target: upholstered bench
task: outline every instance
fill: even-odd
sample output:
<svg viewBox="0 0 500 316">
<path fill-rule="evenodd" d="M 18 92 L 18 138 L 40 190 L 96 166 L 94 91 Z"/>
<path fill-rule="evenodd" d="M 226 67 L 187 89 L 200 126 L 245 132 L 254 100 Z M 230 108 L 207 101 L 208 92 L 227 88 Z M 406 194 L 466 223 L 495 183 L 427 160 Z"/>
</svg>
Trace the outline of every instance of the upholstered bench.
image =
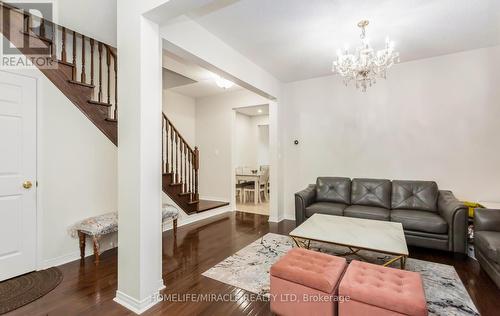
<svg viewBox="0 0 500 316">
<path fill-rule="evenodd" d="M 344 275 L 339 287 L 339 295 L 345 297 L 349 297 L 349 299 L 339 303 L 338 307 L 340 316 L 383 315 L 403 315 L 422 316 L 428 314 L 427 310 L 426 301 L 421 278 L 418 273 L 385 267 L 368 263 L 353 260 L 349 265 Z"/>
<path fill-rule="evenodd" d="M 77 223 L 70 229 L 78 234 L 81 260 L 85 255 L 86 236 L 92 239 L 93 243 L 95 262 L 97 264 L 99 263 L 100 251 L 100 246 L 99 241 L 102 236 L 118 231 L 118 212 L 113 212 L 88 218 Z M 162 205 L 162 224 L 168 220 L 173 220 L 174 236 L 177 232 L 177 223 L 179 212 L 175 206 L 167 204 Z"/>
<path fill-rule="evenodd" d="M 347 264 L 345 258 L 337 257 L 300 248 L 294 248 L 270 268 L 271 311 L 279 315 L 327 315 L 329 316 L 337 314 L 337 291 L 339 282 Z"/>
</svg>

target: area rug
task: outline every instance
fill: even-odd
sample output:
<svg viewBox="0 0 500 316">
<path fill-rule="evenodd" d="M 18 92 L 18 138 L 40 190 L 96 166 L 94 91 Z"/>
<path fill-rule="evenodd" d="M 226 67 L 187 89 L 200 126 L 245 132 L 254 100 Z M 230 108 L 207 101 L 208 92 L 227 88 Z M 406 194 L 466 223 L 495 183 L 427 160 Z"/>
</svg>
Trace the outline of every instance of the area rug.
<svg viewBox="0 0 500 316">
<path fill-rule="evenodd" d="M 63 278 L 62 272 L 56 267 L 30 273 L 1 282 L 0 283 L 0 315 L 9 312 L 36 300 L 37 299 L 45 295 L 59 285 Z"/>
<path fill-rule="evenodd" d="M 269 233 L 206 271 L 202 275 L 216 280 L 257 294 L 269 297 L 269 267 L 294 246 L 291 237 Z M 429 311 L 429 315 L 479 315 L 476 308 L 467 292 L 456 271 L 452 266 L 409 258 L 406 263 L 406 269 L 420 273 L 422 277 Z M 331 254 L 339 254 L 347 252 L 345 248 L 317 242 L 311 242 L 311 249 Z M 389 257 L 383 254 L 366 251 L 358 252 L 368 261 L 376 263 L 386 262 Z M 353 259 L 360 260 L 358 256 L 347 256 L 348 261 Z M 400 262 L 396 262 L 393 267 L 398 267 Z"/>
</svg>

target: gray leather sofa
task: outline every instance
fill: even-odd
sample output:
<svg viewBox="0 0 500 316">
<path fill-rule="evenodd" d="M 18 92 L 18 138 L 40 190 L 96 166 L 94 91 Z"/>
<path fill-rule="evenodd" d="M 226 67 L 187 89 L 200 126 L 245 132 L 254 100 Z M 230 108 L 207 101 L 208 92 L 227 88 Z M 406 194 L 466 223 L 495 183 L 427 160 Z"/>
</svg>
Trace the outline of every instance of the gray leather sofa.
<svg viewBox="0 0 500 316">
<path fill-rule="evenodd" d="M 451 191 L 439 190 L 437 184 L 432 181 L 407 181 L 379 179 L 354 179 L 338 177 L 320 177 L 315 184 L 310 185 L 306 189 L 295 194 L 296 224 L 300 224 L 313 214 L 317 213 L 377 220 L 398 222 L 402 223 L 408 245 L 438 249 L 465 254 L 467 238 L 467 216 L 468 208 L 456 199 Z"/>
<path fill-rule="evenodd" d="M 476 209 L 474 217 L 474 232 L 475 255 L 479 262 L 482 269 L 489 275 L 500 289 L 500 210 L 486 209 Z"/>
</svg>

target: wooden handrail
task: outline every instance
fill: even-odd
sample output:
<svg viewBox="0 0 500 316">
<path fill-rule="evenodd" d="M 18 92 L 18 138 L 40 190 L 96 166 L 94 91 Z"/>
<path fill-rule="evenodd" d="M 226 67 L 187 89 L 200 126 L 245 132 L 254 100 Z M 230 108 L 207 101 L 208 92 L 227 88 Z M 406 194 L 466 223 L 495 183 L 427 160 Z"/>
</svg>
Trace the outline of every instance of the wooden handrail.
<svg viewBox="0 0 500 316">
<path fill-rule="evenodd" d="M 162 113 L 163 117 L 167 120 L 168 124 L 170 124 L 175 132 L 178 134 L 181 139 L 186 145 L 191 152 L 194 152 L 194 149 L 189 146 L 189 144 L 182 136 L 179 132 L 178 130 L 168 117 L 164 114 L 166 113 Z"/>
<path fill-rule="evenodd" d="M 180 186 L 180 190 L 182 194 L 189 195 L 190 201 L 198 201 L 199 196 L 198 189 L 199 151 L 197 147 L 193 148 L 191 147 L 164 113 L 162 113 L 162 172 L 170 177 L 171 185 L 176 186 Z"/>
</svg>

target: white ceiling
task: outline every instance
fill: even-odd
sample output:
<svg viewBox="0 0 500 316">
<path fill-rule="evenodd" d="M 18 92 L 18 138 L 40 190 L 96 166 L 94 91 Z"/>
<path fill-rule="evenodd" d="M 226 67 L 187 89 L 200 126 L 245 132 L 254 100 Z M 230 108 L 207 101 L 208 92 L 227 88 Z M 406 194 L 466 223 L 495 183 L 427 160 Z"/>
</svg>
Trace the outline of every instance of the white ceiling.
<svg viewBox="0 0 500 316">
<path fill-rule="evenodd" d="M 254 116 L 269 115 L 269 105 L 267 104 L 261 104 L 263 105 L 258 105 L 245 107 L 235 108 L 234 110 L 239 113 L 249 116 Z"/>
<path fill-rule="evenodd" d="M 224 93 L 241 89 L 238 85 L 234 85 L 233 87 L 226 89 L 221 88 L 217 86 L 211 72 L 199 66 L 189 62 L 167 51 L 164 51 L 163 56 L 163 67 L 169 71 L 164 71 L 163 82 L 164 88 L 177 93 L 194 98 L 199 98 Z"/>
<path fill-rule="evenodd" d="M 356 23 L 364 18 L 370 20 L 367 35 L 375 49 L 382 46 L 387 35 L 394 40 L 402 62 L 500 44 L 500 0 L 302 0 L 219 0 L 220 5 L 190 13 L 190 17 L 209 31 L 281 80 L 287 82 L 331 74 L 331 64 L 338 48 L 342 48 L 347 42 L 351 48 L 358 46 L 359 40 L 359 30 Z"/>
</svg>

